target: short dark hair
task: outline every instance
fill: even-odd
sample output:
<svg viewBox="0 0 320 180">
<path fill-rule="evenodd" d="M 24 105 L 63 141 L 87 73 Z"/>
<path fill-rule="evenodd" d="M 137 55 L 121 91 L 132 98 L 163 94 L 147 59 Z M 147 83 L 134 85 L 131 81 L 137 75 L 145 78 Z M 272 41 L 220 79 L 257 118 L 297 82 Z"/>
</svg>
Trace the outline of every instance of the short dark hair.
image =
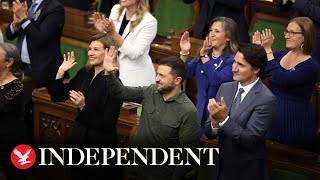
<svg viewBox="0 0 320 180">
<path fill-rule="evenodd" d="M 258 76 L 260 76 L 268 62 L 267 54 L 266 53 L 265 49 L 260 45 L 248 43 L 244 43 L 246 44 L 240 44 L 239 48 L 239 52 L 243 54 L 244 58 L 252 67 L 256 68 L 260 68 L 260 70 L 258 74 Z"/>
<path fill-rule="evenodd" d="M 178 57 L 174 56 L 170 56 L 159 60 L 158 65 L 164 65 L 168 66 L 172 68 L 170 74 L 174 76 L 175 77 L 182 77 L 182 79 L 184 79 L 186 72 L 186 66 L 184 62 Z"/>
</svg>

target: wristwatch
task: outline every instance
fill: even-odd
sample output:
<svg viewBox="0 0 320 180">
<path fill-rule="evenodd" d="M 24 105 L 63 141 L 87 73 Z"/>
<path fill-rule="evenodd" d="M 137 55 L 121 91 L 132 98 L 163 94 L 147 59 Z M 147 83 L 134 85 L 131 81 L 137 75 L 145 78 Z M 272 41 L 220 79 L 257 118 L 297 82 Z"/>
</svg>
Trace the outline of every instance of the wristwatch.
<svg viewBox="0 0 320 180">
<path fill-rule="evenodd" d="M 200 55 L 200 58 L 205 57 L 205 58 L 209 57 L 208 54 L 204 54 L 206 55 Z"/>
</svg>

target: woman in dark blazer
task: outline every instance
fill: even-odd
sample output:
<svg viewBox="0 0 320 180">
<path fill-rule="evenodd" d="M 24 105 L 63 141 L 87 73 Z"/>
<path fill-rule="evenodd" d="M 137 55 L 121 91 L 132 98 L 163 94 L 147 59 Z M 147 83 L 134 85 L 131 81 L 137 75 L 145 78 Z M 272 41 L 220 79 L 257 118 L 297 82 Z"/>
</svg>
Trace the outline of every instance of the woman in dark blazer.
<svg viewBox="0 0 320 180">
<path fill-rule="evenodd" d="M 103 71 L 103 62 L 105 54 L 105 49 L 111 46 L 115 46 L 114 42 L 103 34 L 94 36 L 91 38 L 88 50 L 88 60 L 87 65 L 78 71 L 75 77 L 71 79 L 69 83 L 64 83 L 63 78 L 65 73 L 76 64 L 74 53 L 68 53 L 67 58 L 64 54 L 64 61 L 59 68 L 56 77 L 56 79 L 50 82 L 48 88 L 52 101 L 57 102 L 65 101 L 69 99 L 74 102 L 78 109 L 78 117 L 76 118 L 71 137 L 70 142 L 72 146 L 81 148 L 84 147 L 104 148 L 109 147 L 117 147 L 117 142 L 116 125 L 122 104 L 122 100 L 111 97 L 107 88 L 106 83 L 102 77 Z M 73 176 L 76 178 L 93 179 L 110 176 L 107 172 L 113 173 L 114 168 L 98 166 L 93 168 L 81 167 L 75 169 Z"/>
</svg>

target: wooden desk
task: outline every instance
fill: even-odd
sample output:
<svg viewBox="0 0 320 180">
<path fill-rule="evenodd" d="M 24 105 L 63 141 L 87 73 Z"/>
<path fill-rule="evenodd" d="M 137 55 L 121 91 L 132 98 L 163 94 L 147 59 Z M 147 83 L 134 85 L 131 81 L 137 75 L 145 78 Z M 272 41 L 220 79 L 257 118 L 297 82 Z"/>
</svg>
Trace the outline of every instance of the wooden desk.
<svg viewBox="0 0 320 180">
<path fill-rule="evenodd" d="M 76 115 L 76 108 L 70 100 L 63 103 L 54 103 L 50 101 L 50 96 L 45 88 L 37 89 L 33 92 L 35 129 L 35 142 L 39 145 L 61 145 L 65 143 L 70 135 Z M 271 141 L 267 141 L 268 160 L 270 169 L 276 169 L 274 168 L 282 169 L 320 179 L 320 165 L 317 161 L 317 154 L 312 152 L 294 148 Z M 124 147 L 129 147 L 138 125 L 137 106 L 133 104 L 126 104 L 122 107 L 117 125 L 117 131 L 120 144 Z M 217 140 L 208 140 L 204 135 L 200 142 L 200 147 L 217 147 L 218 145 Z M 56 173 L 54 177 L 61 176 L 69 173 L 67 169 L 57 167 L 56 171 L 61 173 Z M 53 171 L 49 171 L 45 173 L 41 172 L 47 170 L 44 167 L 39 173 L 40 177 L 45 177 Z"/>
<path fill-rule="evenodd" d="M 76 107 L 72 101 L 68 100 L 62 103 L 57 103 L 51 102 L 51 99 L 46 88 L 34 89 L 32 96 L 34 104 L 34 139 L 36 144 L 39 145 L 63 146 L 69 139 L 74 122 L 77 115 Z M 129 103 L 124 103 L 121 109 L 119 117 L 117 124 L 117 129 L 118 139 L 120 146 L 125 147 L 129 147 L 136 130 L 139 120 L 137 114 L 137 107 L 139 106 Z"/>
<path fill-rule="evenodd" d="M 290 171 L 299 174 L 305 175 L 311 177 L 316 180 L 320 180 L 320 163 L 316 161 L 318 154 L 308 151 L 291 147 L 272 141 L 267 140 L 266 146 L 267 148 L 267 157 L 270 171 L 273 169 L 278 169 Z M 209 147 L 218 147 L 218 140 L 209 140 L 203 135 L 200 142 L 200 146 L 204 148 Z"/>
</svg>

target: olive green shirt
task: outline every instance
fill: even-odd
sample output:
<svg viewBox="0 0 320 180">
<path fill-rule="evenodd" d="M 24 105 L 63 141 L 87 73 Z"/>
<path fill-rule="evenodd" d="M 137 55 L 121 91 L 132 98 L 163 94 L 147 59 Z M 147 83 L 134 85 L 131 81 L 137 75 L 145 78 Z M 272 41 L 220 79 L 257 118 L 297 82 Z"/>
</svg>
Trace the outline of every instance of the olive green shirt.
<svg viewBox="0 0 320 180">
<path fill-rule="evenodd" d="M 147 87 L 131 87 L 123 86 L 119 80 L 112 74 L 110 75 L 104 75 L 106 81 L 107 87 L 110 92 L 111 96 L 115 96 L 121 98 L 125 101 L 130 101 L 142 104 L 142 110 L 137 131 L 133 141 L 133 146 L 142 148 L 149 147 L 169 148 L 174 147 L 188 147 L 192 148 L 196 146 L 198 142 L 200 126 L 196 108 L 192 102 L 183 91 L 182 92 L 173 97 L 172 97 L 165 101 L 162 95 L 157 91 L 155 83 Z"/>
</svg>

